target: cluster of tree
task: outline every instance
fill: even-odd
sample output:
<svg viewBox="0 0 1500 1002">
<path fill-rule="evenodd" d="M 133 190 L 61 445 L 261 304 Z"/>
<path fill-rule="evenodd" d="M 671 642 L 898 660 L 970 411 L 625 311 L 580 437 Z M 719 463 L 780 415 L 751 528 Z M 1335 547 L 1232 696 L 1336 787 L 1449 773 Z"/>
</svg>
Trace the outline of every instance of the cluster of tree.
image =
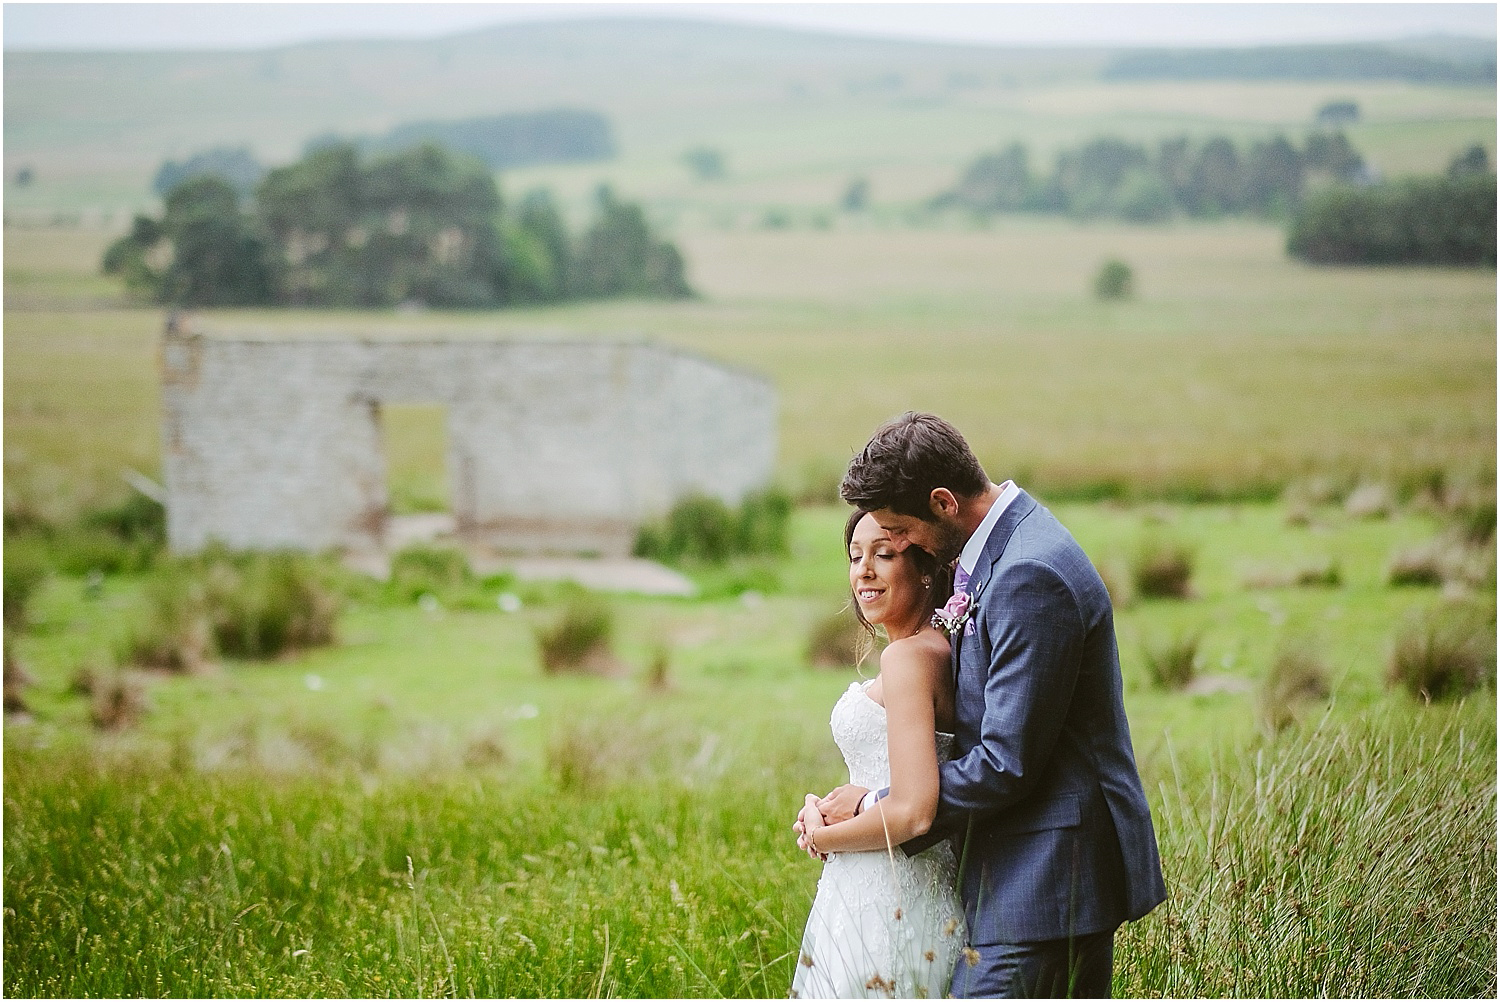
<svg viewBox="0 0 1500 1002">
<path fill-rule="evenodd" d="M 535 112 L 497 115 L 442 122 L 426 121 L 399 125 L 383 136 L 345 139 L 327 133 L 308 142 L 305 153 L 352 142 L 365 154 L 391 153 L 430 143 L 476 157 L 494 171 L 545 164 L 591 162 L 610 158 L 617 152 L 609 120 L 598 112 L 570 109 L 555 109 Z"/>
<path fill-rule="evenodd" d="M 163 196 L 187 180 L 202 175 L 215 175 L 227 181 L 243 194 L 251 192 L 265 174 L 265 169 L 255 158 L 248 147 L 218 147 L 193 155 L 181 161 L 166 160 L 158 169 L 151 188 L 158 196 Z"/>
<path fill-rule="evenodd" d="M 1495 84 L 1497 66 L 1492 54 L 1488 59 L 1462 60 L 1380 46 L 1351 44 L 1345 45 L 1272 46 L 1236 49 L 1188 49 L 1136 51 L 1117 56 L 1101 74 L 1107 80 L 1201 80 L 1210 79 L 1359 80 L 1388 79 L 1414 82 L 1453 84 Z"/>
<path fill-rule="evenodd" d="M 1060 152 L 1050 177 L 1032 174 L 1026 148 L 1019 143 L 976 159 L 954 189 L 935 198 L 933 207 L 962 207 L 981 212 L 1022 211 L 1069 214 L 1086 217 L 1113 216 L 1140 222 L 1162 221 L 1179 212 L 1196 218 L 1249 213 L 1283 216 L 1299 205 L 1310 176 L 1321 175 L 1344 181 L 1360 180 L 1365 173 L 1364 161 L 1341 132 L 1314 132 L 1300 149 L 1281 134 L 1252 144 L 1243 153 L 1229 138 L 1215 137 L 1195 146 L 1186 136 L 1162 141 L 1155 150 L 1111 136 L 1095 139 L 1081 147 Z"/>
<path fill-rule="evenodd" d="M 276 305 L 386 307 L 413 300 L 433 307 L 476 308 L 617 296 L 685 297 L 691 294 L 677 249 L 653 235 L 640 206 L 620 201 L 607 186 L 598 189 L 595 219 L 579 237 L 570 236 L 556 205 L 545 191 L 528 194 L 513 211 L 506 211 L 492 174 L 478 161 L 431 144 L 364 161 L 352 144 L 319 149 L 297 163 L 270 171 L 245 205 L 232 185 L 216 175 L 197 175 L 168 192 L 162 217 L 137 216 L 131 231 L 105 252 L 104 271 L 123 276 L 129 286 L 160 302 L 195 306 Z"/>
<path fill-rule="evenodd" d="M 1445 176 L 1418 178 L 1367 187 L 1332 186 L 1310 196 L 1292 224 L 1288 240 L 1288 253 L 1309 262 L 1339 264 L 1428 264 L 1496 266 L 1496 177 L 1483 146 L 1476 146 L 1455 158 Z"/>
</svg>

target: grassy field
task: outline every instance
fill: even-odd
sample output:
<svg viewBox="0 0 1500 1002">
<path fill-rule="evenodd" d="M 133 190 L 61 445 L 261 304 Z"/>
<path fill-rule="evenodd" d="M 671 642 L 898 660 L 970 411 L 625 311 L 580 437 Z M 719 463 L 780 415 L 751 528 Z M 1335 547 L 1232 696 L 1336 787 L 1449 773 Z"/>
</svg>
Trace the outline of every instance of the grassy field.
<svg viewBox="0 0 1500 1002">
<path fill-rule="evenodd" d="M 10 995 L 459 995 L 784 996 L 817 870 L 791 848 L 787 824 L 801 794 L 842 779 L 825 716 L 852 673 L 807 669 L 805 645 L 812 622 L 841 602 L 840 509 L 800 509 L 789 556 L 729 571 L 767 593 L 688 600 L 615 599 L 618 651 L 634 671 L 621 679 L 544 676 L 532 637 L 565 599 L 556 587 L 495 583 L 523 595 L 520 613 L 356 601 L 341 620 L 342 644 L 271 664 L 229 663 L 210 675 L 145 678 L 150 711 L 128 731 L 90 736 L 87 701 L 68 690 L 80 665 L 107 663 L 111 641 L 141 612 L 141 580 L 117 577 L 96 594 L 79 578 L 52 581 L 16 651 L 33 675 L 30 721 L 6 723 L 5 990 Z M 1119 632 L 1134 741 L 1157 823 L 1171 895 L 1168 905 L 1121 935 L 1116 992 L 1129 995 L 1493 995 L 1495 693 L 1487 686 L 1463 703 L 1427 706 L 1383 685 L 1383 663 L 1403 621 L 1439 601 L 1435 590 L 1386 586 L 1390 555 L 1431 538 L 1440 526 L 1424 515 L 1358 521 L 1325 507 L 1308 527 L 1287 527 L 1279 505 L 1057 508 L 1096 560 L 1112 573 L 1148 537 L 1179 541 L 1195 551 L 1194 599 L 1121 602 Z M 1274 736 L 1258 721 L 1257 694 L 1278 644 L 1302 635 L 1326 664 L 1332 699 L 1306 705 L 1300 723 Z M 1199 672 L 1216 682 L 1195 694 L 1154 688 L 1144 663 L 1147 645 L 1200 633 Z M 1260 575 L 1331 558 L 1342 582 L 1334 588 L 1248 587 Z M 669 653 L 668 687 L 647 687 L 638 673 L 662 644 Z M 1493 621 L 1493 590 L 1476 596 Z"/>
<path fill-rule="evenodd" d="M 11 994 L 784 995 L 815 872 L 787 849 L 785 805 L 840 778 L 825 713 L 850 676 L 804 668 L 809 627 L 840 602 L 839 508 L 799 510 L 790 558 L 700 575 L 712 600 L 616 600 L 619 654 L 638 671 L 666 644 L 672 685 L 662 693 L 631 680 L 543 677 L 532 634 L 558 614 L 556 590 L 531 589 L 519 615 L 356 602 L 341 621 L 342 644 L 272 665 L 232 664 L 209 676 L 148 679 L 150 713 L 126 735 L 90 735 L 87 701 L 68 691 L 80 667 L 106 663 L 114 640 L 140 612 L 140 581 L 58 578 L 43 592 L 17 653 L 33 675 L 32 722 L 7 724 L 6 988 Z M 1170 907 L 1122 935 L 1117 992 L 1147 995 L 1492 995 L 1493 897 L 1493 842 L 1494 700 L 1488 688 L 1463 705 L 1424 707 L 1385 687 L 1382 668 L 1402 622 L 1439 601 L 1435 591 L 1385 585 L 1391 558 L 1445 531 L 1431 514 L 1361 521 L 1328 506 L 1297 527 L 1277 504 L 1121 506 L 1070 503 L 1057 510 L 1117 582 L 1144 540 L 1167 538 L 1195 552 L 1195 600 L 1122 603 L 1119 628 L 1135 744 L 1156 812 L 1172 893 Z M 7 266 L 19 273 L 6 347 L 8 481 L 64 491 L 124 460 L 154 470 L 154 311 L 93 306 L 111 291 L 77 264 L 80 235 L 12 232 Z M 728 265 L 733 248 L 771 268 L 778 244 L 767 235 L 721 249 L 723 296 L 677 308 L 631 303 L 527 316 L 404 318 L 416 330 L 603 330 L 667 322 L 681 344 L 774 363 L 798 407 L 851 399 L 845 434 L 900 403 L 865 401 L 871 385 L 902 386 L 899 367 L 829 320 L 859 310 L 785 268 L 756 285 Z M 1278 645 L 1305 636 L 1326 664 L 1334 698 L 1277 738 L 1257 721 L 1256 694 Z M 1369 349 L 1394 333 L 1364 331 L 1364 351 L 1321 357 L 1330 386 L 1374 362 L 1427 412 L 1459 413 L 1447 385 L 1467 374 L 1481 400 L 1494 389 L 1462 365 L 1425 372 L 1407 355 Z M 1147 679 L 1146 648 L 1200 634 L 1199 671 L 1221 680 L 1198 695 L 1158 691 Z M 208 322 L 398 329 L 392 317 L 259 315 L 205 317 Z M 1408 319 L 1472 275 L 1400 272 Z M 1248 587 L 1310 564 L 1338 566 L 1336 588 Z M 1256 340 L 1305 358 L 1306 318 L 1283 308 L 1285 330 Z M 1346 422 L 1321 431 L 1358 462 L 1377 454 Z M 929 279 L 954 273 L 937 235 L 928 235 Z M 1139 393 L 1112 396 L 1120 420 L 1142 421 Z M 1180 422 L 1208 456 L 1219 430 Z M 1175 379 L 1144 357 L 1137 362 L 1145 386 Z M 1494 352 L 1476 336 L 1450 337 L 1448 351 Z M 1378 275 L 1328 273 L 1318 277 L 1379 289 Z M 845 297 L 883 285 L 851 268 Z M 1084 240 L 1094 231 L 1057 228 L 1032 239 Z M 1202 365 L 1236 345 L 1209 334 Z M 1055 336 L 1106 345 L 1082 323 Z M 1230 369 L 1236 379 L 1256 378 L 1248 351 Z M 409 456 L 421 457 L 421 415 L 414 416 Z M 789 446 L 819 429 L 790 424 Z M 769 593 L 755 603 L 734 595 L 750 585 Z M 800 324 L 773 343 L 777 317 Z M 1126 476 L 1150 471 L 1130 452 Z M 821 381 L 805 358 L 829 359 Z M 692 329 L 718 323 L 717 343 Z"/>
<path fill-rule="evenodd" d="M 1277 229 L 1247 223 L 1148 229 L 1007 219 L 989 230 L 850 230 L 695 234 L 682 240 L 701 299 L 684 303 L 619 302 L 497 313 L 406 316 L 299 311 L 217 312 L 199 318 L 205 327 L 413 335 L 651 337 L 763 372 L 781 392 L 779 480 L 826 497 L 847 458 L 878 422 L 908 407 L 938 410 L 965 430 L 988 469 L 1046 491 L 1176 497 L 1271 497 L 1290 479 L 1320 473 L 1414 484 L 1440 468 L 1461 479 L 1493 480 L 1495 444 L 1495 300 L 1492 274 L 1461 270 L 1315 269 L 1286 260 Z M 159 467 L 155 346 L 161 313 L 118 305 L 118 290 L 93 274 L 104 237 L 81 232 L 11 229 L 6 231 L 5 463 L 17 491 L 39 476 L 47 494 L 62 480 L 116 489 L 122 464 L 154 475 Z M 1135 301 L 1101 305 L 1086 293 L 1093 270 L 1110 255 L 1124 256 L 1136 270 L 1140 292 Z M 431 457 L 413 485 L 392 484 L 394 496 L 442 495 L 439 440 L 430 424 L 403 434 L 413 452 Z"/>
<path fill-rule="evenodd" d="M 161 569 L 97 575 L 58 560 L 19 621 L 8 608 L 6 650 L 31 677 L 4 728 L 4 994 L 11 996 L 785 996 L 817 875 L 788 828 L 803 793 L 842 781 L 827 712 L 856 672 L 809 667 L 810 635 L 845 600 L 836 476 L 876 423 L 906 408 L 936 409 L 964 429 L 993 477 L 1014 477 L 1055 509 L 1111 582 L 1133 741 L 1158 831 L 1170 900 L 1117 940 L 1118 996 L 1496 996 L 1495 540 L 1459 542 L 1493 524 L 1496 441 L 1496 297 L 1493 271 L 1311 268 L 1287 260 L 1280 228 L 1247 220 L 1145 227 L 1008 217 L 984 221 L 914 211 L 978 152 L 1019 137 L 1043 165 L 1057 148 L 1106 132 L 1130 136 L 1298 133 L 1327 100 L 1357 99 L 1363 117 L 1350 136 L 1387 175 L 1437 171 L 1463 145 L 1494 142 L 1494 90 L 1382 83 L 1104 84 L 1101 53 L 1028 53 L 675 28 L 627 37 L 608 25 L 412 44 L 337 44 L 234 55 L 6 56 L 4 431 L 7 567 L 47 548 L 38 521 L 66 536 L 79 514 L 125 496 L 121 467 L 159 476 L 158 309 L 131 303 L 97 268 L 161 159 L 228 142 L 285 160 L 315 131 L 384 129 L 401 120 L 534 109 L 535 94 L 611 114 L 622 150 L 610 164 L 517 171 L 502 180 L 508 196 L 546 184 L 578 215 L 601 179 L 642 200 L 683 250 L 698 298 L 676 303 L 620 301 L 488 314 L 211 310 L 192 319 L 206 331 L 420 337 L 650 338 L 765 373 L 781 394 L 778 482 L 799 497 L 787 555 L 688 567 L 700 598 L 610 597 L 619 676 L 546 675 L 536 640 L 572 601 L 568 588 L 495 578 L 425 603 L 348 575 L 335 644 L 264 662 L 225 660 L 203 674 L 124 673 L 142 708 L 117 730 L 96 726 L 88 687 L 114 677 L 122 643 L 144 619 Z M 1464 699 L 1427 702 L 1387 683 L 1389 660 L 1434 615 L 1463 615 L 1486 679 Z M 391 494 L 406 511 L 440 507 L 446 491 L 440 412 L 416 405 L 387 414 Z M 1313 662 L 1326 690 L 1273 729 L 1264 697 L 1288 651 Z M 1187 598 L 1144 598 L 1130 581 L 1145 552 L 1178 548 L 1193 567 Z M 1111 256 L 1135 269 L 1136 298 L 1106 305 L 1090 297 L 1091 276 Z M 693 181 L 679 155 L 700 143 L 723 149 L 731 172 L 720 182 Z M 1187 644 L 1194 686 L 1162 688 L 1152 667 L 1170 646 Z M 853 175 L 872 178 L 873 209 L 841 215 L 834 204 Z M 1358 484 L 1377 511 L 1343 503 Z M 1392 585 L 1403 561 L 1424 584 Z M 22 163 L 37 169 L 33 186 L 12 184 Z"/>
</svg>

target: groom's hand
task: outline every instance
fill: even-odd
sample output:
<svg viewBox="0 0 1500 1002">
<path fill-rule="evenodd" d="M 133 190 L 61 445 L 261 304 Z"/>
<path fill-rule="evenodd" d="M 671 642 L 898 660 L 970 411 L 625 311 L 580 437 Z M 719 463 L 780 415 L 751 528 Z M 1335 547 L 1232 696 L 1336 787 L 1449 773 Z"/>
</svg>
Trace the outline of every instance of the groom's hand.
<svg viewBox="0 0 1500 1002">
<path fill-rule="evenodd" d="M 860 803 L 869 791 L 862 787 L 847 784 L 837 788 L 824 797 L 817 801 L 817 807 L 827 823 L 831 824 L 848 820 L 857 814 Z"/>
</svg>

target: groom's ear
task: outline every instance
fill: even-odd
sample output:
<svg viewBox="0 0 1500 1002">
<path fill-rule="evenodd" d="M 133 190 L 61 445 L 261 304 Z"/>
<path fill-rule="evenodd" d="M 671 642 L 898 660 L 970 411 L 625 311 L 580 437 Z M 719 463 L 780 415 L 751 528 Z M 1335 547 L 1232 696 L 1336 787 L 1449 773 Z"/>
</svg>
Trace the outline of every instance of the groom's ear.
<svg viewBox="0 0 1500 1002">
<path fill-rule="evenodd" d="M 940 519 L 956 517 L 959 509 L 957 497 L 948 489 L 943 487 L 932 489 L 929 498 L 929 504 L 932 514 Z"/>
</svg>

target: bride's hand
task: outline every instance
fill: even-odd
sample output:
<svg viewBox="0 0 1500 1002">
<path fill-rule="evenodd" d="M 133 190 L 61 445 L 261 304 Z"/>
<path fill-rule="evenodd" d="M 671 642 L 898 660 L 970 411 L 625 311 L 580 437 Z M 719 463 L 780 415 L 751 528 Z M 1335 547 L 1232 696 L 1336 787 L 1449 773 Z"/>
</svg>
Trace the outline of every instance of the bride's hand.
<svg viewBox="0 0 1500 1002">
<path fill-rule="evenodd" d="M 797 846 L 807 852 L 809 856 L 826 862 L 827 858 L 826 854 L 816 852 L 809 841 L 809 835 L 824 826 L 824 820 L 817 806 L 818 798 L 813 794 L 808 794 L 805 799 L 805 803 L 793 828 L 799 832 Z"/>
<path fill-rule="evenodd" d="M 868 792 L 867 788 L 851 785 L 845 785 L 837 788 L 820 800 L 816 800 L 816 808 L 825 822 L 830 824 L 845 821 L 855 816 L 858 806 Z"/>
</svg>

